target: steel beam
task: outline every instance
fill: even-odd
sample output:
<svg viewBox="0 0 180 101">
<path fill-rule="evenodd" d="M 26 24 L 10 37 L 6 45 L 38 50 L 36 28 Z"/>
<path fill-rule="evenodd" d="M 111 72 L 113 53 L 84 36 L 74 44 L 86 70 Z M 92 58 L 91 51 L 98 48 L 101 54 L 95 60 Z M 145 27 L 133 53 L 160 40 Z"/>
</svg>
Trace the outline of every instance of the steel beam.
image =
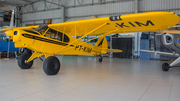
<svg viewBox="0 0 180 101">
<path fill-rule="evenodd" d="M 44 1 L 55 5 L 62 6 L 64 6 L 53 2 L 47 1 L 46 0 Z"/>
<path fill-rule="evenodd" d="M 45 1 L 43 0 L 35 0 L 37 1 L 28 2 L 27 4 L 19 5 L 22 6 L 26 6 L 30 4 L 35 3 L 41 1 Z"/>
<path fill-rule="evenodd" d="M 26 0 L 22 0 L 20 1 L 30 2 L 32 1 Z"/>
<path fill-rule="evenodd" d="M 35 12 L 48 11 L 46 10 L 50 11 L 49 10 L 59 9 L 59 7 L 51 9 L 47 7 L 46 3 L 49 3 L 63 7 L 65 5 L 62 5 L 55 3 L 45 0 L 38 0 L 40 1 L 44 1 L 44 3 L 45 9 L 43 10 L 37 10 L 29 12 L 23 12 L 22 14 L 34 13 Z M 94 3 L 94 0 L 92 0 L 92 3 L 86 4 L 76 5 L 72 6 L 68 6 L 65 8 L 69 9 L 68 8 L 78 7 L 87 6 L 98 5 L 102 5 L 102 4 L 98 2 L 99 3 Z M 119 1 L 113 1 L 115 0 L 111 1 L 104 1 L 103 4 L 110 3 L 124 2 L 129 1 L 134 1 L 132 0 L 125 0 L 121 1 L 123 0 Z M 75 0 L 74 1 L 75 3 Z"/>
<path fill-rule="evenodd" d="M 1 6 L 3 4 L 4 5 L 17 6 L 19 5 L 17 4 L 15 4 L 10 2 L 2 1 L 1 3 L 0 1 Z"/>
</svg>

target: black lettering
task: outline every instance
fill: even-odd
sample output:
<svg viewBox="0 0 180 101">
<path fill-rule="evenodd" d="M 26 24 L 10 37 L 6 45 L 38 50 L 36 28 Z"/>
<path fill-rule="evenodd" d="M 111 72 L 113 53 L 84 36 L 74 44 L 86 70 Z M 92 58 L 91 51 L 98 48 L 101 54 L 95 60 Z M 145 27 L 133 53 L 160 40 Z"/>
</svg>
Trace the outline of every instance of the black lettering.
<svg viewBox="0 0 180 101">
<path fill-rule="evenodd" d="M 86 52 L 84 51 L 88 48 L 86 47 L 85 46 L 83 51 Z"/>
<path fill-rule="evenodd" d="M 75 48 L 76 51 L 76 48 L 79 48 L 79 46 L 78 44 Z"/>
<path fill-rule="evenodd" d="M 137 27 L 135 25 L 130 22 L 128 23 L 130 24 L 134 27 Z"/>
<path fill-rule="evenodd" d="M 124 26 L 124 22 L 123 24 L 122 22 L 120 26 L 117 22 L 116 24 L 122 28 L 125 27 L 130 27 L 125 25 Z"/>
<path fill-rule="evenodd" d="M 149 20 L 147 20 L 146 24 L 141 23 L 137 21 L 135 21 L 136 24 L 141 27 L 141 25 L 145 26 L 149 26 L 150 23 L 153 27 L 155 25 Z"/>
<path fill-rule="evenodd" d="M 90 53 L 91 53 L 92 49 L 93 48 L 88 48 L 87 52 Z"/>
<path fill-rule="evenodd" d="M 79 52 L 81 49 L 82 45 L 80 45 Z"/>
</svg>

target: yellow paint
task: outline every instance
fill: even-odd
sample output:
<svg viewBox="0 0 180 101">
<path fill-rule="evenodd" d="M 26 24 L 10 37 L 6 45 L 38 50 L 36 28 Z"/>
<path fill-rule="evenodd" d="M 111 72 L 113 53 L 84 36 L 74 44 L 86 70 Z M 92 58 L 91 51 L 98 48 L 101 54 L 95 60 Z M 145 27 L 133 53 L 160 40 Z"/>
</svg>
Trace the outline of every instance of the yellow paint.
<svg viewBox="0 0 180 101">
<path fill-rule="evenodd" d="M 118 30 L 113 33 L 120 33 L 139 32 L 156 31 L 160 31 L 170 28 L 168 27 L 172 27 L 175 25 L 179 22 L 179 17 L 175 14 L 167 12 L 148 12 L 146 13 L 139 13 L 135 14 L 121 15 L 121 19 L 123 20 L 113 21 L 112 21 L 108 18 L 110 17 L 97 18 L 84 20 L 74 21 L 62 23 L 53 24 L 47 25 L 51 28 L 67 34 L 71 36 L 80 36 L 91 31 L 104 23 L 109 23 L 109 25 L 105 26 L 102 28 L 89 35 L 96 35 L 101 34 L 114 30 L 118 28 L 120 30 Z M 153 27 L 150 23 L 149 26 L 139 26 L 134 22 L 136 21 L 146 24 L 148 20 L 153 21 L 151 22 L 155 25 Z M 125 27 L 123 28 L 119 27 L 116 23 L 120 24 L 123 23 L 130 27 Z M 136 26 L 137 27 L 134 27 L 128 23 L 130 22 Z"/>
<path fill-rule="evenodd" d="M 180 31 L 178 30 L 166 30 L 162 32 L 163 34 L 167 33 L 176 34 L 180 34 Z"/>
<path fill-rule="evenodd" d="M 36 58 L 39 57 L 43 56 L 43 53 L 42 53 L 35 51 L 27 61 L 27 62 L 31 61 Z"/>
<path fill-rule="evenodd" d="M 179 41 L 180 39 L 179 37 L 177 40 L 177 44 L 180 45 Z"/>
</svg>

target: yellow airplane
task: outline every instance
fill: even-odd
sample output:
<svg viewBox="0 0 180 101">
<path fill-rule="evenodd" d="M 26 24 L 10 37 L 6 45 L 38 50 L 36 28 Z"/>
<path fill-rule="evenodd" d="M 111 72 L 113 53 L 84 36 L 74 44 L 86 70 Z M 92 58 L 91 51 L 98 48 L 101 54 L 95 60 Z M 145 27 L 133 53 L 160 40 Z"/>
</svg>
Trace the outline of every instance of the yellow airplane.
<svg viewBox="0 0 180 101">
<path fill-rule="evenodd" d="M 161 31 L 169 28 L 175 25 L 179 22 L 179 17 L 175 14 L 171 12 L 149 12 L 145 13 L 131 14 L 126 15 L 114 16 L 98 18 L 68 22 L 58 23 L 53 24 L 36 26 L 20 27 L 12 28 L 13 24 L 13 15 L 11 21 L 10 28 L 2 29 L 6 34 L 12 38 L 14 43 L 15 43 L 15 47 L 23 47 L 34 51 L 32 55 L 28 54 L 24 54 L 19 57 L 18 62 L 19 67 L 23 69 L 27 69 L 31 68 L 34 59 L 43 56 L 46 58 L 43 64 L 43 68 L 44 72 L 48 75 L 55 75 L 59 72 L 60 68 L 60 63 L 58 59 L 53 55 L 100 55 L 99 62 L 102 62 L 101 54 L 104 54 L 108 52 L 122 52 L 122 50 L 112 49 L 108 49 L 107 45 L 107 41 L 104 35 L 108 35 L 114 33 L 138 32 Z M 87 35 L 101 35 L 97 37 L 87 41 L 86 42 L 82 41 Z M 98 39 L 95 45 L 90 45 L 92 44 L 86 43 L 94 39 Z M 75 36 L 82 36 L 76 40 Z"/>
</svg>

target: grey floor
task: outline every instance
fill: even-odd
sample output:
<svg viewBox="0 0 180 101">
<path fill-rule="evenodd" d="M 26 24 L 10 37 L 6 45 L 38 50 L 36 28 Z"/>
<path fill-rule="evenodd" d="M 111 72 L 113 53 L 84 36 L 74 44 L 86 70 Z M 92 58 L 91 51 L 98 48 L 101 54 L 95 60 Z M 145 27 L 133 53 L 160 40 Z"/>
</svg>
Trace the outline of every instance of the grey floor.
<svg viewBox="0 0 180 101">
<path fill-rule="evenodd" d="M 0 101 L 180 101 L 180 68 L 174 68 L 167 72 L 163 72 L 161 69 L 162 62 L 155 60 L 124 59 L 112 58 L 104 58 L 102 63 L 97 62 L 99 58 L 92 57 L 62 56 L 58 56 L 61 62 L 61 70 L 57 75 L 53 76 L 48 76 L 44 73 L 42 67 L 43 63 L 40 59 L 35 60 L 33 65 L 31 69 L 27 70 L 21 70 L 17 65 L 17 59 L 0 59 Z"/>
</svg>

